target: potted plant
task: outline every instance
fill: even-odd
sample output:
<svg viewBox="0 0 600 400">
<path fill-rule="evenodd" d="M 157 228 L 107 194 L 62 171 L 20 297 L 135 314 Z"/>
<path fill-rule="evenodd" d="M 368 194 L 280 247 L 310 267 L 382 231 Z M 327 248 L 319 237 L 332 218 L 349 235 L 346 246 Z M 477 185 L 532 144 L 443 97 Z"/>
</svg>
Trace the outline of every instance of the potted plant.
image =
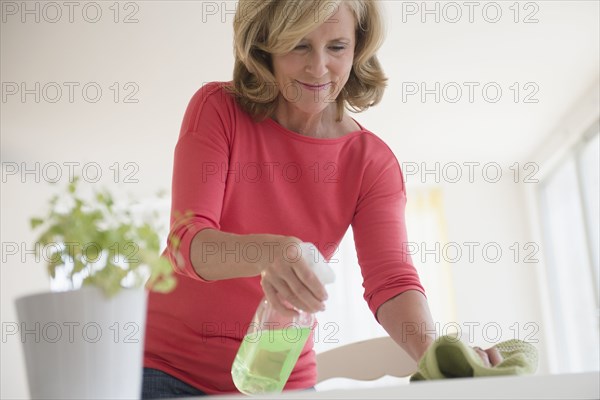
<svg viewBox="0 0 600 400">
<path fill-rule="evenodd" d="M 141 391 L 142 367 L 147 294 L 147 289 L 166 293 L 176 285 L 173 270 L 168 260 L 160 255 L 159 216 L 157 212 L 141 215 L 132 211 L 135 204 L 131 202 L 118 206 L 107 190 L 94 192 L 90 200 L 80 194 L 79 179 L 75 178 L 68 186 L 66 192 L 54 196 L 50 201 L 50 209 L 45 217 L 31 219 L 31 228 L 40 231 L 35 247 L 47 266 L 50 277 L 69 283 L 67 291 L 36 294 L 22 297 L 15 301 L 20 324 L 31 398 L 139 398 Z"/>
</svg>

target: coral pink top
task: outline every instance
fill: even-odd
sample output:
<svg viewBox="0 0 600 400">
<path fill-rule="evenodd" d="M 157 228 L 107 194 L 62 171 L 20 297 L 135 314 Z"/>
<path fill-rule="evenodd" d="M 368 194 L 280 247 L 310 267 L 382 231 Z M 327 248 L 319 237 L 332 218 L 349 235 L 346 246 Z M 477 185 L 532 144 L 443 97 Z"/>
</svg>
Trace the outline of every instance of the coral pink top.
<svg viewBox="0 0 600 400">
<path fill-rule="evenodd" d="M 221 86 L 227 82 L 210 82 L 199 89 L 192 98 L 186 111 L 175 150 L 172 189 L 171 233 L 180 240 L 180 250 L 186 265 L 179 275 L 176 289 L 168 294 L 151 293 L 149 297 L 144 362 L 145 367 L 159 369 L 210 394 L 237 392 L 230 371 L 234 358 L 263 294 L 259 276 L 207 282 L 198 276 L 190 264 L 190 242 L 195 234 L 207 227 L 238 234 L 267 233 L 298 237 L 301 241 L 314 243 L 329 261 L 348 228 L 352 225 L 358 259 L 364 280 L 364 298 L 375 315 L 380 305 L 402 292 L 413 289 L 425 293 L 403 243 L 407 241 L 404 216 L 406 198 L 404 182 L 399 164 L 390 148 L 377 136 L 364 128 L 335 139 L 323 139 L 304 136 L 286 129 L 270 118 L 256 124 Z M 316 383 L 316 365 L 312 336 L 308 341 L 284 389 L 307 389 Z M 228 260 L 240 253 L 252 257 L 257 254 L 254 249 L 229 249 Z M 193 217 L 184 225 L 173 224 L 175 217 L 191 210 Z M 343 273 L 344 264 L 331 264 L 338 275 Z M 164 252 L 173 262 L 173 254 L 168 247 Z"/>
</svg>

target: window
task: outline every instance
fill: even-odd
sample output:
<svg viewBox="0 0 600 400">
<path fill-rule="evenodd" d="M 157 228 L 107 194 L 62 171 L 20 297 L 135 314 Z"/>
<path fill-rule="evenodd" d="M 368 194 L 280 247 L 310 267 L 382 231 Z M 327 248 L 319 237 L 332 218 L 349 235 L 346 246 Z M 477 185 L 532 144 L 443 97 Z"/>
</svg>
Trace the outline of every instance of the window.
<svg viewBox="0 0 600 400">
<path fill-rule="evenodd" d="M 599 238 L 599 139 L 598 124 L 583 137 L 563 159 L 551 173 L 540 182 L 538 193 L 545 265 L 548 282 L 552 320 L 552 333 L 557 344 L 556 361 L 557 373 L 568 373 L 595 370 L 599 370 L 599 309 L 600 303 L 598 282 L 599 276 L 598 254 Z"/>
</svg>

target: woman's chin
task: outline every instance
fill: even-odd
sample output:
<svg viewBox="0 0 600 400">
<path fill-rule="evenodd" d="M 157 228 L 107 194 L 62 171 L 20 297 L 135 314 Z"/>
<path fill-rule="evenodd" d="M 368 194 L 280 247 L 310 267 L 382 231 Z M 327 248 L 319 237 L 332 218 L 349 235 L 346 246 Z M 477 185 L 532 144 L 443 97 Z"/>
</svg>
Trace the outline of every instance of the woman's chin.
<svg viewBox="0 0 600 400">
<path fill-rule="evenodd" d="M 326 109 L 329 104 L 330 103 L 322 102 L 318 102 L 320 103 L 311 104 L 311 106 L 299 107 L 298 108 L 302 113 L 311 115 L 318 114 L 322 112 Z"/>
</svg>

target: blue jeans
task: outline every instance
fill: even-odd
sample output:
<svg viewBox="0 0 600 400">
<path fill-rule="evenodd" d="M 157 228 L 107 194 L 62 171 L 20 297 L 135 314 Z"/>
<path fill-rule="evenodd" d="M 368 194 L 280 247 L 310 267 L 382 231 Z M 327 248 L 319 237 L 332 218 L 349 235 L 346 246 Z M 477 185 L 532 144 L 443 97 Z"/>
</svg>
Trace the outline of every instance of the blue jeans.
<svg viewBox="0 0 600 400">
<path fill-rule="evenodd" d="M 206 396 L 207 394 L 184 382 L 174 377 L 159 370 L 150 368 L 143 368 L 142 399 L 170 398 L 179 397 L 202 396 Z"/>
<path fill-rule="evenodd" d="M 168 374 L 156 369 L 148 368 L 143 368 L 142 399 L 170 398 L 181 397 L 206 396 L 207 394 L 196 388 Z M 309 388 L 305 390 L 309 391 L 316 391 L 315 387 Z"/>
</svg>

